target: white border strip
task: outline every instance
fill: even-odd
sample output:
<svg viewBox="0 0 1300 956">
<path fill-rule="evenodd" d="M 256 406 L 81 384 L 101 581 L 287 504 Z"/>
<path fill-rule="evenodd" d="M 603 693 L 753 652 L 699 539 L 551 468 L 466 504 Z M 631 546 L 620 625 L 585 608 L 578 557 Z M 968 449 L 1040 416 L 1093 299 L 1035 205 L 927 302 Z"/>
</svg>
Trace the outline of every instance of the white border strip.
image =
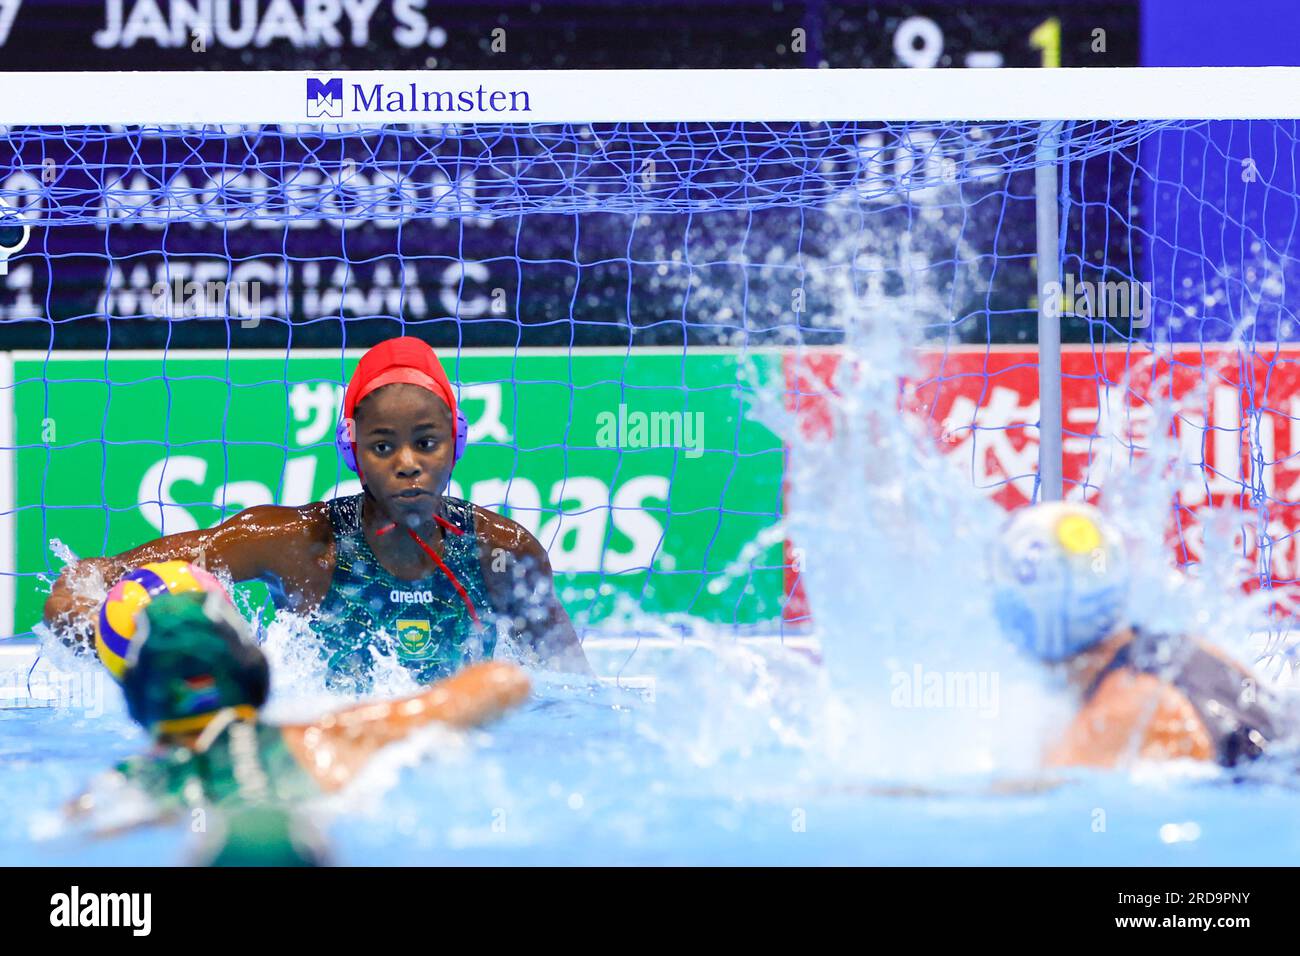
<svg viewBox="0 0 1300 956">
<path fill-rule="evenodd" d="M 194 123 L 201 124 L 289 123 L 296 124 L 380 123 L 773 121 L 778 122 L 858 120 L 906 121 L 989 120 L 1285 119 L 1300 117 L 1300 67 L 1154 68 L 787 70 L 407 71 L 332 72 L 262 71 L 0 73 L 0 124 Z M 429 94 L 470 92 L 470 110 L 375 109 L 395 93 L 419 106 Z M 305 81 L 343 79 L 342 95 L 330 115 L 308 115 Z M 490 108 L 494 91 L 514 109 Z M 522 110 L 520 92 L 527 93 L 527 110 Z"/>
</svg>

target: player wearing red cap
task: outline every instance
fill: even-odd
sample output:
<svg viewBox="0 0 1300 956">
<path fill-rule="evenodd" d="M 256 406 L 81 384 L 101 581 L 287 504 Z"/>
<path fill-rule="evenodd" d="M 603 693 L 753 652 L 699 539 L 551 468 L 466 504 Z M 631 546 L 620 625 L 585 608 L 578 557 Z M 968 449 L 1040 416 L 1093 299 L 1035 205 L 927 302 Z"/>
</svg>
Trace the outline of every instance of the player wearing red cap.
<svg viewBox="0 0 1300 956">
<path fill-rule="evenodd" d="M 169 535 L 113 557 L 86 559 L 109 586 L 136 566 L 174 559 L 206 564 L 209 570 L 228 572 L 235 581 L 260 580 L 267 584 L 277 605 L 305 615 L 323 643 L 332 682 L 364 690 L 377 654 L 393 654 L 423 683 L 446 675 L 465 662 L 493 656 L 499 621 L 505 624 L 525 658 L 562 671 L 591 673 L 573 628 L 556 597 L 547 552 L 525 528 L 499 514 L 444 494 L 456 462 L 465 448 L 466 425 L 454 392 L 432 348 L 420 339 L 400 336 L 372 347 L 360 360 L 347 389 L 337 439 L 340 455 L 362 480 L 363 493 L 297 507 L 263 505 L 246 509 L 215 528 Z M 69 567 L 57 581 L 44 608 L 47 624 L 67 641 L 91 645 L 94 613 L 104 595 L 79 593 L 69 584 Z"/>
</svg>

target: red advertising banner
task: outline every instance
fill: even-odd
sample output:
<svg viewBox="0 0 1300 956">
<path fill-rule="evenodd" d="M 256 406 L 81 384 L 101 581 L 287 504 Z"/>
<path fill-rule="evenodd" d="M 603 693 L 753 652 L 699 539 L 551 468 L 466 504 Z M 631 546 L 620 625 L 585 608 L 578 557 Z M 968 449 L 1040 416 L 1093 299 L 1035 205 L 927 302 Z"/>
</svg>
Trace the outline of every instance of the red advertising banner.
<svg viewBox="0 0 1300 956">
<path fill-rule="evenodd" d="M 1108 469 L 1144 455 L 1159 437 L 1153 430 L 1168 422 L 1184 475 L 1171 502 L 1167 537 L 1180 565 L 1198 561 L 1201 539 L 1197 514 L 1210 506 L 1240 512 L 1235 545 L 1243 556 L 1258 561 L 1261 543 L 1269 555 L 1251 586 L 1275 587 L 1286 604 L 1300 573 L 1297 531 L 1300 527 L 1300 345 L 1254 347 L 1177 345 L 1157 353 L 1137 347 L 1065 346 L 1062 354 L 1064 472 L 1068 497 L 1097 501 Z M 1039 409 L 1037 351 L 1034 347 L 965 346 L 922 351 L 917 379 L 900 383 L 900 411 L 922 418 L 946 454 L 957 457 L 973 483 L 1008 510 L 1030 502 L 1037 470 Z M 829 432 L 832 419 L 828 412 L 839 356 L 831 351 L 786 359 L 787 406 L 797 410 L 805 438 Z M 787 542 L 787 622 L 807 621 L 809 612 L 793 559 L 796 550 Z"/>
</svg>

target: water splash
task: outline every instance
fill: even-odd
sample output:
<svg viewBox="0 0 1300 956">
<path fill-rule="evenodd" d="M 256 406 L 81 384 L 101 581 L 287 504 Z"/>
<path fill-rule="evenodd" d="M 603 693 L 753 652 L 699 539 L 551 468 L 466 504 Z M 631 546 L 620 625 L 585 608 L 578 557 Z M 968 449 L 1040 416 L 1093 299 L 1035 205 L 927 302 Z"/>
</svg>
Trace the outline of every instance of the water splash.
<svg viewBox="0 0 1300 956">
<path fill-rule="evenodd" d="M 1200 636 L 1247 664 L 1260 663 L 1262 649 L 1257 636 L 1269 630 L 1276 596 L 1267 591 L 1244 592 L 1241 585 L 1255 575 L 1258 563 L 1244 555 L 1240 537 L 1244 517 L 1240 509 L 1208 503 L 1196 516 L 1196 534 L 1174 526 L 1173 504 L 1190 482 L 1203 480 L 1202 466 L 1190 460 L 1175 426 L 1195 409 L 1207 406 L 1208 381 L 1174 401 L 1169 369 L 1164 383 L 1154 382 L 1148 393 L 1165 397 L 1153 403 L 1151 422 L 1138 437 L 1117 414 L 1103 415 L 1093 447 L 1090 483 L 1101 487 L 1098 503 L 1124 535 L 1131 576 L 1126 617 L 1135 625 L 1154 632 Z M 1180 570 L 1174 554 L 1175 535 L 1195 538 L 1196 562 Z M 1123 396 L 1141 393 L 1124 379 L 1112 393 Z M 1082 489 L 1076 487 L 1070 497 L 1082 498 Z"/>
</svg>

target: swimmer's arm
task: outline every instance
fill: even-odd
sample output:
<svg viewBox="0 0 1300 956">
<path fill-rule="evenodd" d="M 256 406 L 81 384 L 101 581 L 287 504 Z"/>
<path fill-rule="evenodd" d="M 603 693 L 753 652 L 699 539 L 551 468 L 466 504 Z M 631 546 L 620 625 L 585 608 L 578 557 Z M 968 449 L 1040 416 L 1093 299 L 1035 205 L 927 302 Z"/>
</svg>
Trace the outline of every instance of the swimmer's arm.
<svg viewBox="0 0 1300 956">
<path fill-rule="evenodd" d="M 82 826 L 87 820 L 89 813 L 67 814 L 67 822 L 74 827 L 68 832 L 55 835 L 78 840 L 97 840 L 115 839 L 124 835 L 148 828 L 174 825 L 184 819 L 186 815 L 178 809 L 159 810 L 156 815 L 143 817 L 139 819 L 98 827 Z"/>
<path fill-rule="evenodd" d="M 477 509 L 477 520 L 481 536 L 481 561 L 485 581 L 496 612 L 510 623 L 512 632 L 526 656 L 526 662 L 559 672 L 594 675 L 571 621 L 556 594 L 552 569 L 546 551 L 532 534 L 514 521 L 483 509 Z"/>
<path fill-rule="evenodd" d="M 177 822 L 185 816 L 180 807 L 158 808 L 155 813 L 132 820 L 117 823 L 88 830 L 78 830 L 83 835 L 95 839 L 113 838 L 148 827 L 167 825 Z M 83 824 L 98 810 L 92 790 L 87 791 L 69 802 L 64 806 L 64 816 L 69 824 Z"/>
<path fill-rule="evenodd" d="M 214 528 L 184 532 L 165 536 L 114 556 L 81 559 L 66 566 L 52 588 L 44 608 L 44 621 L 65 643 L 87 645 L 93 642 L 94 617 L 105 591 L 130 570 L 150 562 L 177 560 L 191 561 L 214 572 L 225 571 L 236 581 L 287 577 L 292 581 L 296 568 L 302 568 L 305 547 L 316 535 L 311 506 L 300 508 L 256 506 L 240 512 Z"/>
<path fill-rule="evenodd" d="M 132 778 L 149 774 L 153 764 L 148 756 L 143 754 L 126 759 L 114 769 L 95 776 L 82 792 L 62 805 L 62 814 L 65 822 L 78 826 L 105 812 L 116 813 L 121 809 L 123 795 L 132 790 Z M 174 822 L 183 816 L 185 807 L 179 800 L 161 800 L 146 797 L 144 790 L 137 790 L 137 796 L 148 800 L 147 811 L 133 817 L 87 831 L 79 830 L 82 834 L 98 839 L 112 837 L 142 828 Z"/>
<path fill-rule="evenodd" d="M 1153 675 L 1118 672 L 1108 676 L 1076 717 L 1060 741 L 1047 755 L 1048 766 L 1083 766 L 1110 769 L 1135 759 L 1152 760 L 1187 758 L 1206 760 L 1214 758 L 1213 745 L 1200 718 L 1182 693 Z"/>
<path fill-rule="evenodd" d="M 309 724 L 282 726 L 284 738 L 296 758 L 326 792 L 345 786 L 377 751 L 408 736 L 412 731 L 435 722 L 462 729 L 478 726 L 496 718 L 525 700 L 531 690 L 528 678 L 518 667 L 500 661 L 472 664 L 451 677 L 437 682 L 422 693 L 402 699 L 364 704 L 342 710 Z"/>
<path fill-rule="evenodd" d="M 89 787 L 77 796 L 69 800 L 63 807 L 63 817 L 70 822 L 83 820 L 95 811 L 97 804 L 93 787 Z"/>
<path fill-rule="evenodd" d="M 554 672 L 595 676 L 571 621 L 555 592 L 553 574 L 547 553 L 530 534 L 531 547 L 526 546 L 521 562 L 525 569 L 524 599 L 506 604 L 512 623 L 512 629 L 533 664 Z"/>
</svg>

